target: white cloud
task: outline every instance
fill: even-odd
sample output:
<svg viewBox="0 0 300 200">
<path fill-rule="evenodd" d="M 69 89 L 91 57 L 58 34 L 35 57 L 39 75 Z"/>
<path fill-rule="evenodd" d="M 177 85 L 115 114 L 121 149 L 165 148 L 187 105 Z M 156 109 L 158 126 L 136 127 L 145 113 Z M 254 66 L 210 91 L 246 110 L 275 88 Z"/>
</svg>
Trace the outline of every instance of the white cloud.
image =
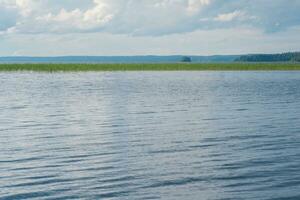
<svg viewBox="0 0 300 200">
<path fill-rule="evenodd" d="M 41 1 L 27 0 L 17 0 L 16 5 L 20 8 L 20 12 L 23 16 L 19 24 L 15 24 L 19 32 L 27 33 L 58 33 L 79 32 L 92 31 L 92 30 L 101 28 L 105 24 L 109 22 L 113 17 L 113 10 L 110 3 L 109 5 L 105 0 L 94 0 L 94 6 L 88 9 L 84 10 L 80 8 L 76 8 L 72 10 L 67 10 L 63 7 L 59 10 L 50 9 L 45 7 L 45 5 L 41 4 Z M 45 12 L 40 12 L 42 10 Z"/>
<path fill-rule="evenodd" d="M 113 18 L 113 15 L 109 14 L 105 14 L 104 9 L 105 8 L 100 7 L 96 7 L 92 9 L 85 12 L 83 12 L 79 9 L 72 10 L 70 11 L 66 11 L 65 9 L 61 9 L 59 13 L 55 15 L 51 13 L 46 14 L 48 15 L 41 16 L 37 16 L 35 19 L 38 23 L 39 24 L 43 24 L 43 23 L 47 24 L 49 29 L 48 31 L 51 32 L 66 32 L 80 30 L 80 31 L 93 29 L 94 28 L 98 28 L 107 23 Z"/>
<path fill-rule="evenodd" d="M 34 1 L 30 0 L 16 0 L 15 5 L 16 3 L 16 8 L 17 6 L 20 10 L 21 15 L 24 17 L 29 16 L 34 8 L 36 6 Z"/>
<path fill-rule="evenodd" d="M 211 0 L 189 0 L 188 3 L 187 10 L 192 13 L 197 13 L 201 8 L 210 4 L 211 2 Z"/>
<path fill-rule="evenodd" d="M 220 14 L 216 17 L 213 19 L 216 21 L 224 22 L 228 22 L 232 21 L 236 19 L 239 19 L 244 18 L 245 14 L 244 12 L 239 11 L 235 11 L 233 12 L 224 14 Z"/>
<path fill-rule="evenodd" d="M 158 36 L 162 35 L 189 32 L 197 30 L 207 30 L 221 28 L 230 28 L 245 25 L 271 32 L 282 30 L 300 24 L 300 1 L 292 1 L 287 4 L 285 0 L 267 0 L 262 2 L 261 0 L 225 0 L 139 0 L 48 0 L 0 0 L 0 10 L 1 14 L 0 23 L 0 31 L 5 32 L 9 29 L 21 33 L 64 33 L 87 32 L 106 32 L 114 34 L 143 35 L 153 35 Z M 276 13 L 281 13 L 280 16 Z"/>
</svg>

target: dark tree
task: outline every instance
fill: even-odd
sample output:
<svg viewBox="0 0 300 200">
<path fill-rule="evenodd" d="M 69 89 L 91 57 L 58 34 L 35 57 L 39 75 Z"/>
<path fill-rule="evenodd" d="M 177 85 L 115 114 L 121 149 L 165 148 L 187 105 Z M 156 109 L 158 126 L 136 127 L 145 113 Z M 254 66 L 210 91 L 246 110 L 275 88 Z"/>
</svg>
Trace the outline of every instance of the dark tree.
<svg viewBox="0 0 300 200">
<path fill-rule="evenodd" d="M 181 62 L 192 62 L 192 59 L 191 58 L 187 56 L 184 56 L 181 58 Z"/>
<path fill-rule="evenodd" d="M 299 62 L 300 60 L 300 52 L 291 52 L 291 53 L 273 54 L 260 54 L 244 55 L 235 60 L 235 61 L 242 62 Z"/>
</svg>

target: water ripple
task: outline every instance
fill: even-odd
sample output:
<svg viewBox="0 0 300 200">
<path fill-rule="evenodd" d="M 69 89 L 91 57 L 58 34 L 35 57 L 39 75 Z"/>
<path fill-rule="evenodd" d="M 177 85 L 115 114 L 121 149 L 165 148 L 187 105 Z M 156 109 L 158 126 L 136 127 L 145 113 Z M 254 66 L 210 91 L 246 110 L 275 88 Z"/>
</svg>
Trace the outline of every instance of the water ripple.
<svg viewBox="0 0 300 200">
<path fill-rule="evenodd" d="M 78 199 L 194 199 L 227 200 L 238 199 L 287 200 L 300 199 L 300 176 L 299 172 L 300 160 L 300 112 L 300 73 L 296 72 L 125 72 L 103 73 L 0 73 L 0 80 L 4 80 L 0 87 L 0 200 L 27 199 L 49 200 Z"/>
</svg>

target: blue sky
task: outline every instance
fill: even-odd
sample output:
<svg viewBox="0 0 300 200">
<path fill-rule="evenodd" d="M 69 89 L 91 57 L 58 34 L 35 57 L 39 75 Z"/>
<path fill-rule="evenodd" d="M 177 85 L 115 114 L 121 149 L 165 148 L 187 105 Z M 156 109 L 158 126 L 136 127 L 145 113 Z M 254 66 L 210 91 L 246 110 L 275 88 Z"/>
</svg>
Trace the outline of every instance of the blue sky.
<svg viewBox="0 0 300 200">
<path fill-rule="evenodd" d="M 147 55 L 151 54 L 162 55 L 176 54 L 203 55 L 224 54 L 269 53 L 300 50 L 300 0 L 0 0 L 0 56 L 11 56 L 15 55 L 26 56 L 86 55 Z"/>
</svg>

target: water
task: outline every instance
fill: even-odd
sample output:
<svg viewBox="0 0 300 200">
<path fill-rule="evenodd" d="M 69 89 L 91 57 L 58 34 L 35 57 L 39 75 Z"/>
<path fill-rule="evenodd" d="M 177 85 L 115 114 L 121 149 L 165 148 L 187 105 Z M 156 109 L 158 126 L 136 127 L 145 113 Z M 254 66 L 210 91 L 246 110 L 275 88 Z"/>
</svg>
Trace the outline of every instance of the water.
<svg viewBox="0 0 300 200">
<path fill-rule="evenodd" d="M 0 73 L 0 199 L 146 199 L 207 199 L 211 200 L 230 199 L 300 199 L 300 72 L 125 72 L 103 73 L 21 73 Z"/>
</svg>

